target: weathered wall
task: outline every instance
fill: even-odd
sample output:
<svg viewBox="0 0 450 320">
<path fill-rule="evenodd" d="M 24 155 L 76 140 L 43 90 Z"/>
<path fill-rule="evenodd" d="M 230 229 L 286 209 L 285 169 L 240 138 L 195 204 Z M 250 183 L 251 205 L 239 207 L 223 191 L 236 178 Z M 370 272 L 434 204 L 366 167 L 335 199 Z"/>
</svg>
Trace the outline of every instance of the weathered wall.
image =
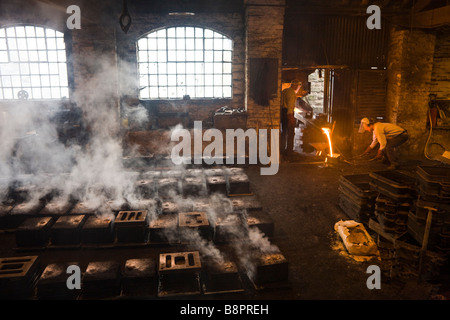
<svg viewBox="0 0 450 320">
<path fill-rule="evenodd" d="M 255 128 L 279 128 L 280 114 L 281 78 L 282 44 L 284 16 L 284 0 L 249 0 L 244 4 L 246 5 L 245 20 L 246 42 L 246 61 L 247 65 L 246 72 L 246 103 L 248 115 L 247 126 Z M 278 60 L 277 81 L 277 93 L 269 100 L 269 106 L 262 106 L 255 102 L 249 95 L 249 87 L 251 81 L 257 81 L 257 79 L 251 79 L 248 64 L 250 60 L 256 58 L 272 58 Z"/>
<path fill-rule="evenodd" d="M 432 71 L 434 58 L 435 38 L 433 34 L 418 30 L 399 29 L 394 27 L 391 32 L 388 60 L 387 118 L 387 121 L 395 123 L 409 131 L 410 140 L 406 143 L 407 147 L 402 148 L 402 151 L 409 156 L 415 156 L 422 155 L 426 141 L 427 135 L 426 123 L 427 119 L 428 103 L 428 96 L 430 92 Z"/>
</svg>

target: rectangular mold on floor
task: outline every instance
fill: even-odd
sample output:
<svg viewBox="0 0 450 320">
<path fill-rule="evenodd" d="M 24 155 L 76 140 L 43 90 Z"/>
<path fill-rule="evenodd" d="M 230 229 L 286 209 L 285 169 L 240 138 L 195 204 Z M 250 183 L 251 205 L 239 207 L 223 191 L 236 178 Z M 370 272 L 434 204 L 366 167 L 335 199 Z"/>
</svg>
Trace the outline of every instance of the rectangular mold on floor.
<svg viewBox="0 0 450 320">
<path fill-rule="evenodd" d="M 34 289 L 41 273 L 39 260 L 38 256 L 24 256 L 20 257 L 14 257 L 0 258 L 0 299 L 28 299 L 32 297 Z"/>
<path fill-rule="evenodd" d="M 145 258 L 141 259 L 128 259 L 125 263 L 122 279 L 122 294 L 126 296 L 140 296 L 144 297 L 149 296 L 156 296 L 157 283 L 156 266 L 156 261 L 151 258 Z"/>
<path fill-rule="evenodd" d="M 86 215 L 66 215 L 58 218 L 54 224 L 51 229 L 51 245 L 75 245 L 80 244 L 81 240 L 81 229 L 86 219 Z"/>
<path fill-rule="evenodd" d="M 213 236 L 213 232 L 209 222 L 208 216 L 206 212 L 198 211 L 194 211 L 190 212 L 180 212 L 178 216 L 179 228 L 181 232 L 184 230 L 197 231 L 201 237 L 208 240 L 212 240 Z"/>
<path fill-rule="evenodd" d="M 121 290 L 120 282 L 121 272 L 119 263 L 116 261 L 95 261 L 89 263 L 82 279 L 82 294 L 83 298 L 92 299 L 115 297 L 120 295 L 120 288 Z"/>
<path fill-rule="evenodd" d="M 147 210 L 138 210 L 134 211 L 120 211 L 117 216 L 114 223 L 115 225 L 116 237 L 118 242 L 124 242 L 133 243 L 146 242 L 148 237 L 148 219 L 149 219 Z"/>
<path fill-rule="evenodd" d="M 91 216 L 87 218 L 87 219 L 81 230 L 81 242 L 84 244 L 93 244 L 110 243 L 114 242 L 114 224 L 113 217 L 109 218 L 104 218 L 95 216 Z"/>
<path fill-rule="evenodd" d="M 25 220 L 17 229 L 15 233 L 17 247 L 39 247 L 47 245 L 49 241 L 51 233 L 51 228 L 54 222 L 52 217 L 33 217 Z"/>
<path fill-rule="evenodd" d="M 149 229 L 150 235 L 150 242 L 157 243 L 162 243 L 173 242 L 174 240 L 178 241 L 178 214 L 160 214 L 154 219 L 150 223 Z"/>
<path fill-rule="evenodd" d="M 67 284 L 67 279 L 71 275 L 67 273 L 67 270 L 70 265 L 74 265 L 79 266 L 78 263 L 52 263 L 47 265 L 41 275 L 37 284 L 37 298 L 40 300 L 73 300 L 77 298 L 80 293 L 80 289 L 68 289 Z"/>
<path fill-rule="evenodd" d="M 184 296 L 199 295 L 201 292 L 200 277 L 201 265 L 199 252 L 195 251 L 190 252 L 164 253 L 159 255 L 158 274 L 159 283 L 157 297 L 167 297 Z"/>
<path fill-rule="evenodd" d="M 248 176 L 244 173 L 241 174 L 236 174 L 230 175 L 228 176 L 227 189 L 228 187 L 227 192 L 229 195 L 250 194 L 250 184 Z"/>
<path fill-rule="evenodd" d="M 207 295 L 213 294 L 234 293 L 239 292 L 243 292 L 244 288 L 242 284 L 241 278 L 239 274 L 237 265 L 231 261 L 221 261 L 219 262 L 207 262 L 202 273 L 201 279 L 202 283 L 203 293 Z"/>
</svg>

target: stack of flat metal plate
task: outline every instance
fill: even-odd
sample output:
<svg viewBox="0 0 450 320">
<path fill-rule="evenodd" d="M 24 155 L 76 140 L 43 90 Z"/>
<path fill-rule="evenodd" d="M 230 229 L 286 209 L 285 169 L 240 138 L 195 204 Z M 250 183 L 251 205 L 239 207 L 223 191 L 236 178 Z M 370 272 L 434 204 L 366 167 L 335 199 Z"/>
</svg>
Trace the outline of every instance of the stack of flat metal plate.
<svg viewBox="0 0 450 320">
<path fill-rule="evenodd" d="M 368 223 L 369 219 L 373 216 L 374 210 L 375 200 L 378 194 L 378 193 L 370 188 L 370 179 L 369 174 L 357 174 L 353 175 L 349 175 L 341 176 L 339 180 L 339 206 L 349 217 L 358 222 L 364 223 Z"/>
</svg>

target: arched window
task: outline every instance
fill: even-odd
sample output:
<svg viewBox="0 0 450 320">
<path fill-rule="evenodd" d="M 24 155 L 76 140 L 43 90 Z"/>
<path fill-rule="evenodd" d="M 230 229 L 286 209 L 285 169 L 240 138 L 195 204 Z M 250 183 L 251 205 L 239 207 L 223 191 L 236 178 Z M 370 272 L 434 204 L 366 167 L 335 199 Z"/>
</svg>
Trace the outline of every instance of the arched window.
<svg viewBox="0 0 450 320">
<path fill-rule="evenodd" d="M 144 36 L 137 41 L 137 53 L 139 84 L 139 99 L 179 99 L 188 96 L 192 99 L 219 98 L 232 98 L 232 40 L 221 34 L 209 29 L 198 27 L 186 27 L 170 27 L 152 32 Z"/>
<path fill-rule="evenodd" d="M 0 28 L 0 100 L 29 99 L 37 100 L 40 99 L 54 99 L 69 98 L 68 80 L 66 60 L 66 54 L 64 37 L 63 33 L 57 31 L 49 28 L 34 26 L 26 26 L 20 25 Z"/>
</svg>

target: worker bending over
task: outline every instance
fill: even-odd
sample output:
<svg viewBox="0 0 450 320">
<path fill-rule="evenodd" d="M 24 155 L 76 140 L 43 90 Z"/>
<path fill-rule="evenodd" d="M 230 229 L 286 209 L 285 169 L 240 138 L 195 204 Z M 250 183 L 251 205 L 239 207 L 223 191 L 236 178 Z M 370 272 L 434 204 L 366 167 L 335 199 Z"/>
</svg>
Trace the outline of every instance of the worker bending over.
<svg viewBox="0 0 450 320">
<path fill-rule="evenodd" d="M 375 147 L 379 143 L 380 146 L 377 154 L 376 159 L 382 159 L 384 155 L 388 160 L 390 164 L 389 169 L 397 169 L 399 166 L 398 152 L 397 147 L 408 141 L 408 134 L 406 130 L 394 124 L 389 123 L 375 122 L 371 121 L 367 118 L 363 118 L 360 125 L 359 132 L 363 133 L 364 131 L 373 132 L 373 141 L 361 156 L 364 156 L 370 153 Z"/>
</svg>

